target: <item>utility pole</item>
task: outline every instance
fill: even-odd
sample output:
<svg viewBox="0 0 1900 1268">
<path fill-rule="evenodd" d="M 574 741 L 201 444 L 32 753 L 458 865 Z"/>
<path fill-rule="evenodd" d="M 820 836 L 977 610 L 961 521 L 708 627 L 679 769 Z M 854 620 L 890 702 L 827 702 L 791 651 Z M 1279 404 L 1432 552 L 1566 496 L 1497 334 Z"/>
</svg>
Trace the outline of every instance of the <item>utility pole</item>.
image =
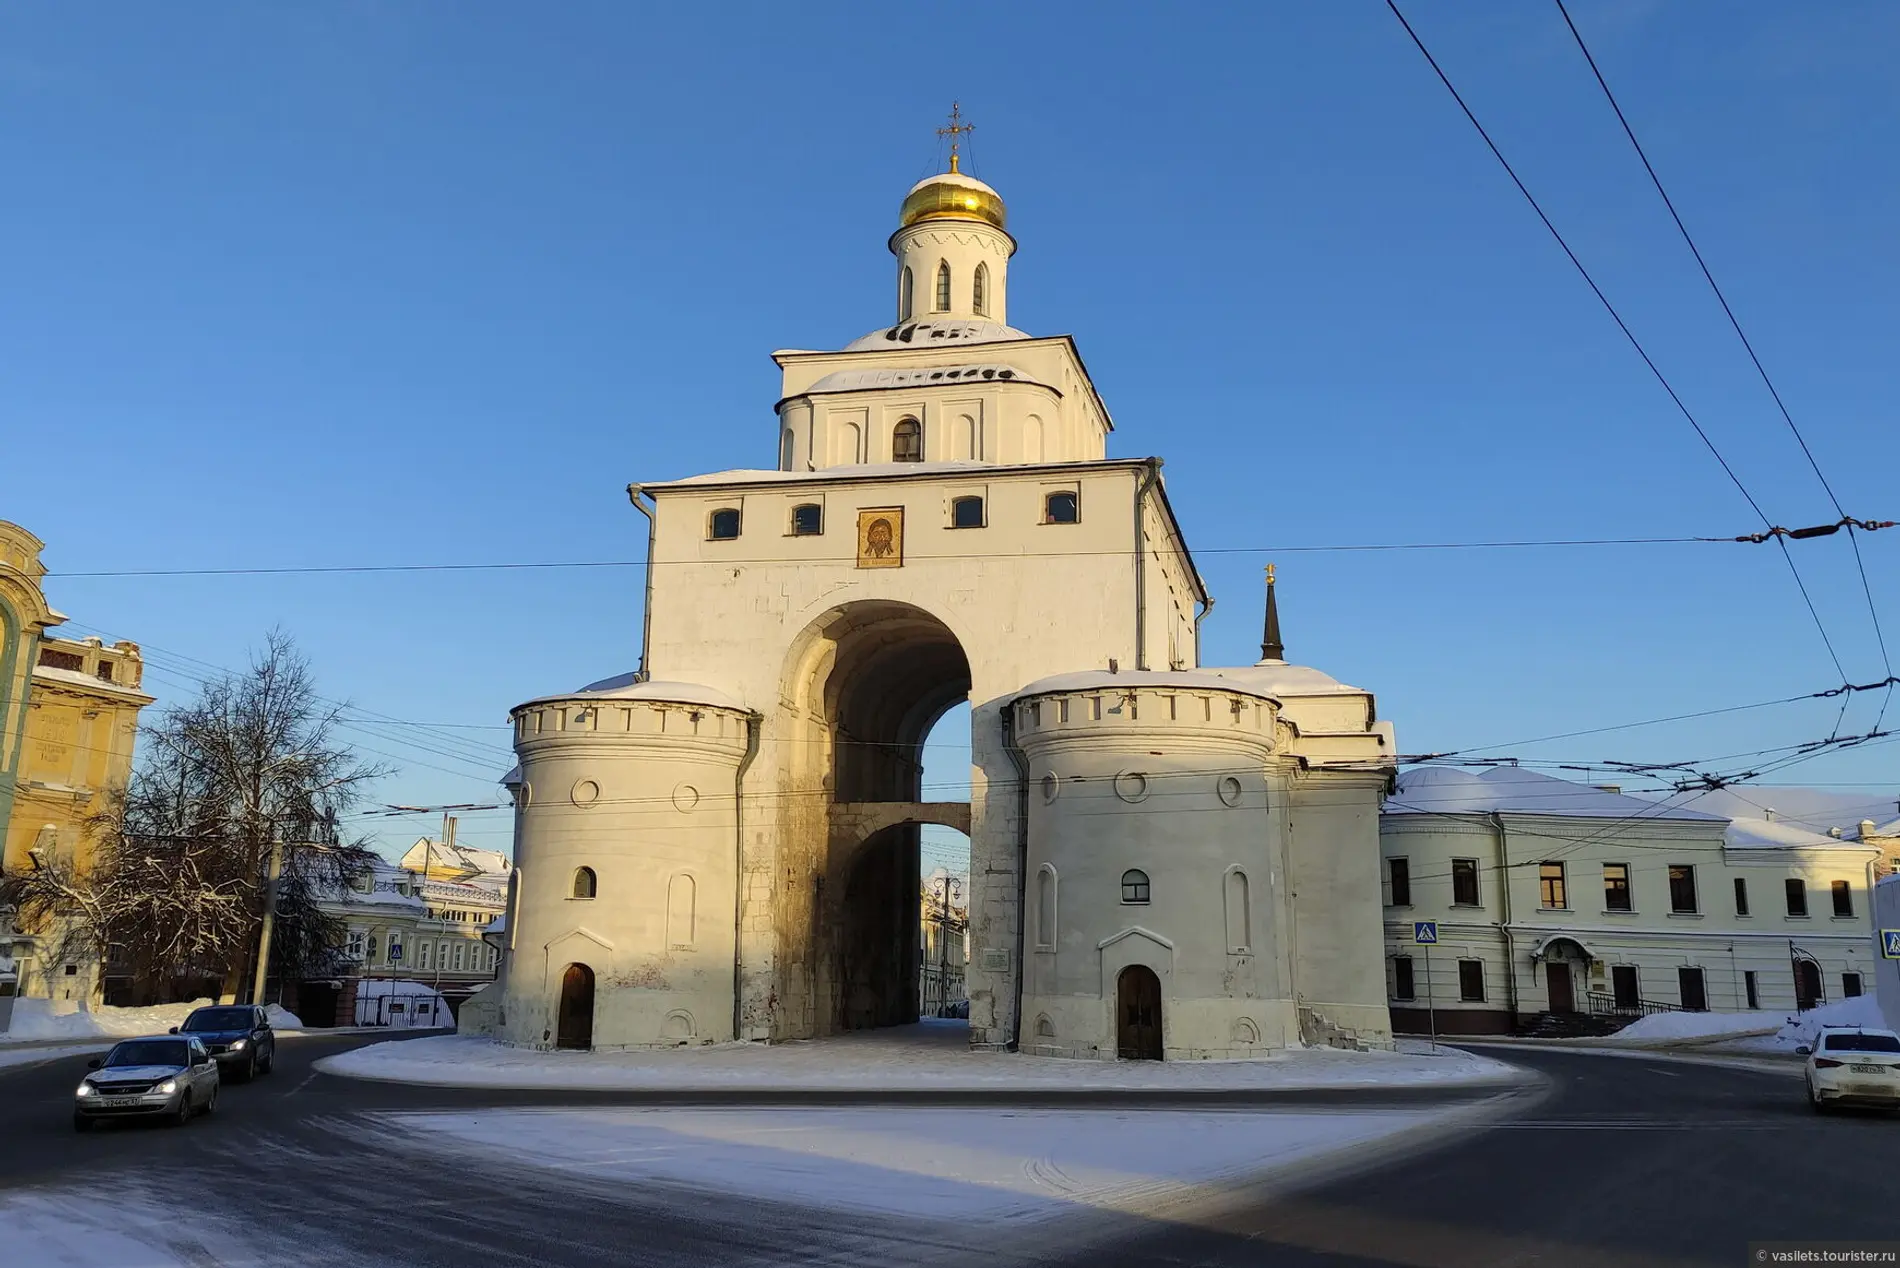
<svg viewBox="0 0 1900 1268">
<path fill-rule="evenodd" d="M 264 909 L 257 960 L 250 1002 L 262 1006 L 273 936 L 276 898 L 283 858 L 283 843 L 279 832 L 274 831 L 268 867 Z"/>
</svg>

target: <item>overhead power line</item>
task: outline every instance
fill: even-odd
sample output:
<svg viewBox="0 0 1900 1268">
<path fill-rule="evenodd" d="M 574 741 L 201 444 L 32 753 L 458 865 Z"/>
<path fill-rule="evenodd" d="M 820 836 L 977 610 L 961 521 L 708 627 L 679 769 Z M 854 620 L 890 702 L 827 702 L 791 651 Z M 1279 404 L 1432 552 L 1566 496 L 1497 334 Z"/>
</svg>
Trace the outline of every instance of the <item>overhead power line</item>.
<svg viewBox="0 0 1900 1268">
<path fill-rule="evenodd" d="M 1502 168 L 1675 406 L 1751 508 L 1768 528 L 1785 560 L 1836 671 L 1845 682 L 1849 678 L 1783 536 L 1771 532 L 1775 525 L 1706 431 L 1518 174 L 1399 8 L 1395 0 L 1386 0 L 1388 7 Z"/>
</svg>

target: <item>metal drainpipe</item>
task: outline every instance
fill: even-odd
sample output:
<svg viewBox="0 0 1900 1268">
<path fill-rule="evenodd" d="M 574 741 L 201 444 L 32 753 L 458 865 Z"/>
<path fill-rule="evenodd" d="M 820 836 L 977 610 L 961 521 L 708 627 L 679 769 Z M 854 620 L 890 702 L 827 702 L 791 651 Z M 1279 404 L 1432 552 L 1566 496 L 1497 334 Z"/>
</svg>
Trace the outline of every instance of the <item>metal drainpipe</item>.
<svg viewBox="0 0 1900 1268">
<path fill-rule="evenodd" d="M 743 948 L 744 825 L 743 806 L 743 780 L 758 751 L 763 716 L 753 711 L 747 718 L 747 747 L 735 774 L 734 786 L 735 792 L 735 942 L 733 956 L 733 1021 L 734 1041 L 742 1041 L 741 1021 L 743 1010 L 742 983 Z"/>
<path fill-rule="evenodd" d="M 1146 500 L 1159 478 L 1162 460 L 1151 456 L 1146 463 L 1143 477 L 1137 488 L 1134 500 L 1134 537 L 1136 605 L 1135 638 L 1135 668 L 1142 671 L 1148 668 L 1145 649 L 1146 614 L 1145 609 L 1145 548 L 1143 538 L 1143 514 Z"/>
<path fill-rule="evenodd" d="M 1511 926 L 1513 918 L 1510 884 L 1507 829 L 1500 812 L 1492 812 L 1489 816 L 1497 834 L 1500 886 L 1502 897 L 1503 919 L 1502 929 L 1507 955 L 1507 1002 L 1510 1012 L 1511 1026 L 1515 1028 L 1519 1015 L 1519 998 L 1516 974 L 1515 941 Z"/>
<path fill-rule="evenodd" d="M 1205 595 L 1201 601 L 1203 605 L 1195 617 L 1193 628 L 1195 667 L 1199 668 L 1203 662 L 1201 648 L 1202 624 L 1216 604 L 1213 595 Z"/>
<path fill-rule="evenodd" d="M 628 496 L 635 509 L 648 519 L 649 529 L 645 568 L 645 579 L 642 640 L 639 664 L 636 674 L 636 681 L 644 682 L 650 680 L 649 654 L 654 567 L 654 551 L 657 529 L 654 508 L 643 502 L 644 490 L 640 485 L 631 483 L 627 487 Z"/>
<path fill-rule="evenodd" d="M 1026 973 L 1025 963 L 1027 914 L 1026 905 L 1027 887 L 1026 876 L 1028 841 L 1029 768 L 1027 759 L 1017 742 L 1015 731 L 1015 703 L 1012 699 L 1004 704 L 1002 714 L 1002 735 L 1004 747 L 1017 771 L 1017 818 L 1018 928 L 1016 932 L 1014 1007 L 1008 1049 L 1020 1052 Z"/>
</svg>

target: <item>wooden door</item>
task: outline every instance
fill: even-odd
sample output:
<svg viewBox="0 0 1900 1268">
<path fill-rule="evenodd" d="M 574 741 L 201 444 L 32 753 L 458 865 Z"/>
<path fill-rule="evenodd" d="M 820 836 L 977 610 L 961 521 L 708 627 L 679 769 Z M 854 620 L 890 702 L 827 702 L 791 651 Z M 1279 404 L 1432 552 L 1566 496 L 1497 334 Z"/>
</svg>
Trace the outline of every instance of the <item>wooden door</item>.
<svg viewBox="0 0 1900 1268">
<path fill-rule="evenodd" d="M 1546 973 L 1549 1003 L 1547 1008 L 1554 1013 L 1572 1013 L 1576 1011 L 1575 1006 L 1572 971 L 1568 963 L 1559 961 L 1546 961 Z"/>
<path fill-rule="evenodd" d="M 1819 967 L 1812 961 L 1798 961 L 1796 971 L 1797 1001 L 1797 1011 L 1805 1011 L 1814 1007 L 1823 1001 L 1822 983 Z"/>
<path fill-rule="evenodd" d="M 1117 984 L 1118 1055 L 1124 1059 L 1161 1060 L 1163 1055 L 1160 983 L 1155 973 L 1145 966 L 1135 965 L 1121 971 Z"/>
<path fill-rule="evenodd" d="M 576 963 L 568 966 L 563 975 L 557 1022 L 557 1048 L 589 1050 L 592 1045 L 594 974 L 588 966 Z"/>
<path fill-rule="evenodd" d="M 1636 966 L 1612 966 L 1612 984 L 1614 996 L 1614 1006 L 1620 1010 L 1634 1010 L 1640 1007 L 1640 992 Z"/>
</svg>

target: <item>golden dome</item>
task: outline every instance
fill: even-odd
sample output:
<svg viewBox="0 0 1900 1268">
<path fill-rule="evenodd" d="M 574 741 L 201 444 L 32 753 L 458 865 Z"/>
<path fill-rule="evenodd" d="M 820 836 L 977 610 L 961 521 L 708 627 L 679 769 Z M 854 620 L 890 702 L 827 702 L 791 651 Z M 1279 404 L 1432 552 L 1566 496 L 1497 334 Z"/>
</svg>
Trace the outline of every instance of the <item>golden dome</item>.
<svg viewBox="0 0 1900 1268">
<path fill-rule="evenodd" d="M 900 212 L 900 229 L 931 219 L 955 219 L 979 221 L 1000 229 L 1006 228 L 1006 208 L 1001 196 L 985 183 L 957 171 L 952 171 L 933 176 L 915 185 L 904 199 Z"/>
</svg>

